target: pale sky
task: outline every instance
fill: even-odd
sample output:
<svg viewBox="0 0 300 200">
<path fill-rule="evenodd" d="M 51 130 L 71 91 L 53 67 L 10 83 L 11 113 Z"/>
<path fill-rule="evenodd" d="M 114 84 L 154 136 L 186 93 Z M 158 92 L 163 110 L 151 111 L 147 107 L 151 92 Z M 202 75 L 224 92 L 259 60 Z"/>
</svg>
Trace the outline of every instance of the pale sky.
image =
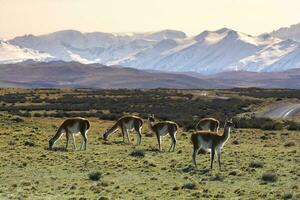
<svg viewBox="0 0 300 200">
<path fill-rule="evenodd" d="M 255 35 L 300 22 L 300 16 L 299 12 L 300 4 L 300 0 L 0 0 L 0 38 L 8 39 L 18 36 L 30 33 L 37 35 L 67 29 L 73 29 L 85 32 L 101 31 L 104 32 L 138 32 L 153 31 L 165 29 L 174 29 L 183 31 L 190 35 L 194 35 L 206 30 L 213 30 L 225 27 L 250 34 Z"/>
</svg>

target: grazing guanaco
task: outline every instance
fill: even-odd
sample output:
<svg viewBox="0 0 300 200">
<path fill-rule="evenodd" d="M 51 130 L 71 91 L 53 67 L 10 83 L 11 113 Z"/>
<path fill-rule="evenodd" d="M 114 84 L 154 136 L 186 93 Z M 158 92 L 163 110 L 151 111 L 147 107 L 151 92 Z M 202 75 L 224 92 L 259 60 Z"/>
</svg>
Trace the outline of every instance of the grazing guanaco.
<svg viewBox="0 0 300 200">
<path fill-rule="evenodd" d="M 209 130 L 214 132 L 218 132 L 219 126 L 219 121 L 214 118 L 204 118 L 202 119 L 198 122 L 196 126 L 196 130 Z"/>
<path fill-rule="evenodd" d="M 87 142 L 87 134 L 89 130 L 90 126 L 90 124 L 88 120 L 83 118 L 78 118 L 80 117 L 76 118 L 71 118 L 67 119 L 61 124 L 56 133 L 49 141 L 49 147 L 50 151 L 52 149 L 54 144 L 58 141 L 63 134 L 64 132 L 66 135 L 66 149 L 68 148 L 69 140 L 70 137 L 72 137 L 73 144 L 74 148 L 75 151 L 76 149 L 75 138 L 75 134 L 80 133 L 81 135 L 81 145 L 80 149 L 81 151 L 83 147 L 84 150 L 86 150 Z"/>
<path fill-rule="evenodd" d="M 160 152 L 161 150 L 161 137 L 163 137 L 169 134 L 171 138 L 171 145 L 169 149 L 169 151 L 175 151 L 176 145 L 176 134 L 178 130 L 178 126 L 177 123 L 170 121 L 163 121 L 152 124 L 155 122 L 154 115 L 149 115 L 148 118 L 148 126 L 151 131 L 156 135 L 158 143 L 159 149 Z"/>
<path fill-rule="evenodd" d="M 143 119 L 137 116 L 132 115 L 128 115 L 120 118 L 111 128 L 106 130 L 103 135 L 104 140 L 108 140 L 109 135 L 110 135 L 115 132 L 119 129 L 121 129 L 123 138 L 123 142 L 125 142 L 125 135 L 129 143 L 130 143 L 129 134 L 129 132 L 133 130 L 134 129 L 137 133 L 137 144 L 138 146 L 141 142 L 142 135 L 141 135 L 143 123 Z"/>
<path fill-rule="evenodd" d="M 211 152 L 211 169 L 213 168 L 213 164 L 215 152 L 217 152 L 219 167 L 221 170 L 221 152 L 222 148 L 230 137 L 230 133 L 232 126 L 233 128 L 233 124 L 232 120 L 225 120 L 224 130 L 223 135 L 217 135 L 216 132 L 206 131 L 198 131 L 192 134 L 191 136 L 191 140 L 193 145 L 193 149 L 192 160 L 196 168 L 197 168 L 196 160 L 196 156 L 201 148 L 205 150 L 207 150 Z"/>
</svg>

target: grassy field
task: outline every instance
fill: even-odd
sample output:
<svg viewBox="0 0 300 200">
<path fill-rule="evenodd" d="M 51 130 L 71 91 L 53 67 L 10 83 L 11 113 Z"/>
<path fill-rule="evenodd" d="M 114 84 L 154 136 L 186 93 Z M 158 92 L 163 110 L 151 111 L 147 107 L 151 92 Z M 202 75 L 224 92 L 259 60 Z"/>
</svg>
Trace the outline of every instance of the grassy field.
<svg viewBox="0 0 300 200">
<path fill-rule="evenodd" d="M 156 137 L 145 137 L 148 127 L 144 125 L 142 143 L 139 147 L 135 145 L 136 140 L 135 133 L 131 133 L 132 144 L 124 144 L 120 135 L 116 133 L 110 137 L 108 142 L 103 141 L 101 137 L 104 130 L 112 125 L 114 121 L 90 117 L 91 128 L 88 134 L 88 151 L 74 151 L 71 144 L 68 151 L 64 150 L 65 142 L 64 136 L 57 144 L 53 152 L 48 150 L 48 141 L 64 118 L 44 117 L 17 117 L 3 110 L 0 115 L 0 199 L 140 199 L 300 199 L 299 179 L 300 175 L 300 153 L 299 149 L 300 135 L 299 131 L 264 131 L 256 129 L 234 129 L 229 140 L 222 151 L 223 170 L 219 170 L 216 161 L 214 170 L 209 170 L 209 154 L 201 154 L 197 157 L 198 169 L 193 168 L 191 161 L 192 146 L 189 139 L 191 132 L 180 130 L 177 136 L 178 140 L 176 152 L 167 152 L 171 142 L 169 136 L 163 139 L 163 151 L 158 153 Z M 77 147 L 80 147 L 80 137 L 76 137 Z"/>
</svg>

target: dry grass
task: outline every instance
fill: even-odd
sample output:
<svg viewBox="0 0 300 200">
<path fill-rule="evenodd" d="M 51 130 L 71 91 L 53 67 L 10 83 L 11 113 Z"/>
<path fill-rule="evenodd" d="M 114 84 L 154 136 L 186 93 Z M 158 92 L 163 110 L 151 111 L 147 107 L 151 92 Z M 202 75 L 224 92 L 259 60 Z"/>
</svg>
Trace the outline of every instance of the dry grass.
<svg viewBox="0 0 300 200">
<path fill-rule="evenodd" d="M 130 144 L 124 144 L 119 134 L 115 134 L 106 142 L 102 141 L 101 136 L 103 130 L 112 125 L 111 121 L 101 121 L 92 117 L 87 151 L 74 151 L 71 144 L 68 151 L 64 150 L 65 142 L 64 136 L 56 145 L 56 151 L 48 151 L 48 139 L 54 134 L 57 126 L 61 123 L 62 119 L 48 118 L 24 118 L 24 121 L 15 122 L 12 117 L 2 113 L 0 117 L 0 199 L 103 199 L 245 199 L 300 199 L 300 191 L 298 186 L 300 174 L 300 155 L 299 146 L 300 136 L 298 131 L 274 131 L 270 132 L 257 130 L 235 130 L 230 139 L 224 147 L 222 157 L 224 169 L 220 172 L 216 164 L 213 170 L 209 170 L 209 154 L 201 154 L 196 157 L 199 165 L 197 171 L 191 164 L 191 156 L 192 146 L 189 141 L 189 133 L 178 132 L 178 144 L 176 152 L 167 152 L 171 140 L 167 137 L 163 139 L 163 152 L 156 151 L 157 145 L 155 137 L 143 137 L 141 146 L 135 146 L 135 140 Z M 273 171 L 278 178 L 276 182 L 266 182 L 262 180 L 263 173 Z M 90 180 L 89 175 L 96 172 L 102 173 L 97 181 Z M 133 152 L 143 152 L 144 157 L 129 156 Z M 283 145 L 290 140 L 296 144 L 287 148 Z M 263 167 L 252 167 L 258 163 L 263 163 Z M 131 139 L 136 140 L 135 134 L 131 133 Z M 232 145 L 233 140 L 239 140 L 238 144 Z M 269 136 L 267 140 L 260 139 L 265 135 Z M 78 146 L 80 142 L 80 137 L 76 137 Z M 147 132 L 146 127 L 143 132 Z"/>
</svg>

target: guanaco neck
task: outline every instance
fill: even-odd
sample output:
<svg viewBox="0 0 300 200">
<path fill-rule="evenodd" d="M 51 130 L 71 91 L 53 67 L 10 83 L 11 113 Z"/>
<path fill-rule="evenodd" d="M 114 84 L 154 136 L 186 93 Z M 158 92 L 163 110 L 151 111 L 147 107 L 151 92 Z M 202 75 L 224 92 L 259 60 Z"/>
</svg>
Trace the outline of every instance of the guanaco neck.
<svg viewBox="0 0 300 200">
<path fill-rule="evenodd" d="M 153 123 L 149 118 L 148 120 L 148 127 L 152 132 L 153 130 Z"/>
<path fill-rule="evenodd" d="M 117 121 L 105 134 L 104 132 L 104 137 L 105 139 L 109 137 L 108 136 L 117 130 L 120 124 L 120 121 Z"/>
<path fill-rule="evenodd" d="M 50 139 L 54 142 L 56 142 L 60 137 L 64 128 L 61 126 L 60 126 L 57 131 L 56 134 Z"/>
<path fill-rule="evenodd" d="M 225 123 L 224 131 L 222 137 L 222 138 L 225 142 L 230 136 L 231 127 L 226 125 Z"/>
</svg>

